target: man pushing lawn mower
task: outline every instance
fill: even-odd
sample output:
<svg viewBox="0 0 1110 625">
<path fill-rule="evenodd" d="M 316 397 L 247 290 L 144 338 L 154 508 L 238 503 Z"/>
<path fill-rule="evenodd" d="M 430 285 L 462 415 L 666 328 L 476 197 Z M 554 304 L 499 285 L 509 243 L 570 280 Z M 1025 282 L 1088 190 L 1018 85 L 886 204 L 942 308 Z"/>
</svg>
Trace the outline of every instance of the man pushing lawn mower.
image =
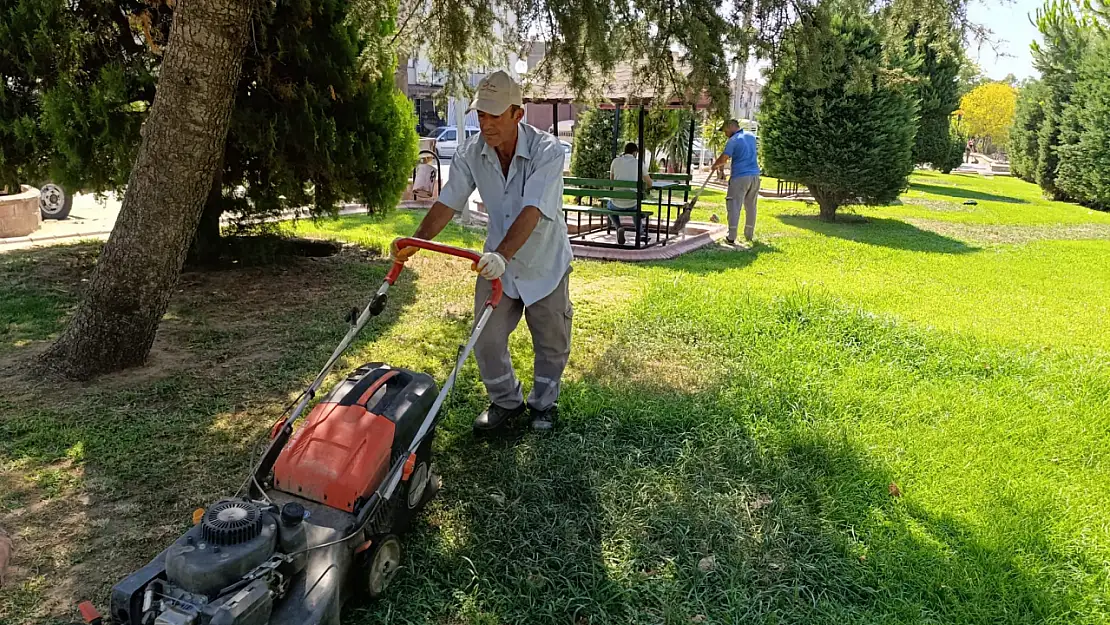
<svg viewBox="0 0 1110 625">
<path fill-rule="evenodd" d="M 400 537 L 438 490 L 439 482 L 432 469 L 432 439 L 444 404 L 464 363 L 473 349 L 493 404 L 476 420 L 475 429 L 491 430 L 524 411 L 525 404 L 507 352 L 508 336 L 524 313 L 536 345 L 535 385 L 528 400 L 535 429 L 548 430 L 553 426 L 561 376 L 569 354 L 571 310 L 567 288 L 571 254 L 561 211 L 563 150 L 554 138 L 520 123 L 520 88 L 501 72 L 482 82 L 474 105 L 480 112 L 482 138 L 459 148 L 448 185 L 416 233 L 428 239 L 440 232 L 477 187 L 492 210 L 484 255 L 412 237 L 393 241 L 394 262 L 380 287 L 363 309 L 315 378 L 272 426 L 268 445 L 234 495 L 194 511 L 192 527 L 145 565 L 112 586 L 110 616 L 118 625 L 339 625 L 342 606 L 354 597 L 379 597 L 402 565 Z M 368 322 L 386 308 L 388 291 L 403 271 L 403 261 L 418 249 L 465 258 L 479 271 L 474 326 L 441 388 L 426 374 L 375 361 L 358 366 L 322 397 L 318 396 L 333 368 Z M 79 606 L 86 624 L 97 625 L 103 621 L 90 602 Z"/>
<path fill-rule="evenodd" d="M 414 234 L 414 238 L 430 240 L 440 233 L 457 213 L 462 212 L 476 187 L 488 212 L 488 233 L 478 269 L 475 303 L 476 320 L 490 293 L 490 280 L 501 278 L 505 295 L 475 344 L 474 352 L 491 404 L 474 422 L 474 432 L 490 432 L 515 419 L 529 409 L 533 429 L 546 432 L 555 426 L 562 373 L 569 358 L 572 315 L 568 284 L 572 254 L 562 212 L 564 150 L 555 137 L 522 122 L 523 110 L 520 86 L 503 70 L 482 79 L 470 110 L 477 110 L 481 135 L 460 146 L 453 159 L 448 182 Z M 508 338 L 524 314 L 534 345 L 534 384 L 526 403 L 508 351 Z M 396 262 L 405 262 L 418 248 L 401 246 L 399 238 L 391 245 L 391 255 Z"/>
</svg>

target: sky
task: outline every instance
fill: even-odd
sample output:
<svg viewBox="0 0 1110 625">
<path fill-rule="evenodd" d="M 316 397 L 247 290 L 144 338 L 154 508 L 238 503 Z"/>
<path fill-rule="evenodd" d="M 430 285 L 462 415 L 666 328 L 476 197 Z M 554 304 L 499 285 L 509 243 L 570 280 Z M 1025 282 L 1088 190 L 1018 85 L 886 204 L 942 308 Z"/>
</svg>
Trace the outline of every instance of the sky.
<svg viewBox="0 0 1110 625">
<path fill-rule="evenodd" d="M 984 26 L 993 33 L 994 48 L 987 42 L 966 41 L 968 55 L 979 64 L 984 74 L 993 79 L 1002 79 L 1012 73 L 1019 79 L 1039 76 L 1033 67 L 1029 43 L 1040 38 L 1038 30 L 1030 22 L 1030 16 L 1043 5 L 1043 0 L 971 0 L 968 9 L 968 17 L 971 22 Z"/>
<path fill-rule="evenodd" d="M 1030 77 L 1039 77 L 1039 73 L 1032 67 L 1032 57 L 1029 44 L 1035 39 L 1040 40 L 1040 33 L 1030 21 L 1030 16 L 1044 4 L 1044 0 L 969 0 L 968 17 L 970 21 L 991 31 L 990 42 L 969 40 L 965 42 L 969 57 L 977 63 L 988 78 L 1001 80 L 1011 73 L 1019 80 Z M 753 61 L 748 65 L 747 78 L 765 82 L 762 70 L 769 69 L 769 61 Z"/>
</svg>

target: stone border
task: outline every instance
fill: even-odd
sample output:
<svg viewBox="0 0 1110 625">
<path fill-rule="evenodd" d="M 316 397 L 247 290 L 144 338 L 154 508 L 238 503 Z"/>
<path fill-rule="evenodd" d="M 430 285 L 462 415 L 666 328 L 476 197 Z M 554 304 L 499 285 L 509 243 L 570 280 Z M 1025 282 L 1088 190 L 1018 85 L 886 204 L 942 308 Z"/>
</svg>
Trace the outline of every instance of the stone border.
<svg viewBox="0 0 1110 625">
<path fill-rule="evenodd" d="M 3 237 L 6 239 L 24 237 L 29 237 L 41 227 L 42 220 L 39 205 L 39 189 L 25 185 L 21 185 L 21 192 L 0 196 L 0 232 L 11 232 L 11 236 Z"/>
<path fill-rule="evenodd" d="M 571 247 L 575 257 L 581 259 L 608 260 L 630 262 L 668 260 L 712 244 L 726 235 L 727 225 L 702 222 L 690 222 L 687 226 L 687 230 L 694 230 L 698 233 L 688 235 L 684 234 L 673 237 L 667 245 L 656 245 L 638 250 L 633 248 L 623 249 L 580 245 L 572 243 Z"/>
</svg>

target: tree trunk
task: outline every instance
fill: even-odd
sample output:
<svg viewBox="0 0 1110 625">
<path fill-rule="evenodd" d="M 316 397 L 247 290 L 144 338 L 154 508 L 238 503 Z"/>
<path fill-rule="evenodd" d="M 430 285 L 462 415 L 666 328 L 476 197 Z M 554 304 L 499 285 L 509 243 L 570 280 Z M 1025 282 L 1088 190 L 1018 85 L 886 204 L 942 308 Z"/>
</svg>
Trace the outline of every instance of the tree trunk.
<svg viewBox="0 0 1110 625">
<path fill-rule="evenodd" d="M 818 204 L 819 208 L 819 219 L 823 221 L 830 222 L 835 221 L 836 212 L 842 201 L 839 195 L 834 191 L 823 187 L 819 185 L 807 185 Z"/>
<path fill-rule="evenodd" d="M 216 264 L 219 260 L 223 243 L 220 228 L 220 218 L 223 212 L 222 191 L 222 161 L 215 174 L 195 233 L 188 253 L 186 262 L 190 265 L 207 265 Z"/>
<path fill-rule="evenodd" d="M 247 40 L 252 0 L 179 0 L 160 72 L 159 83 L 117 222 L 96 266 L 81 303 L 63 333 L 44 356 L 44 365 L 72 378 L 85 379 L 98 374 L 144 363 L 178 278 L 225 146 L 228 125 Z"/>
<path fill-rule="evenodd" d="M 5 578 L 13 549 L 11 539 L 4 530 L 0 527 L 0 587 L 3 587 Z"/>
</svg>

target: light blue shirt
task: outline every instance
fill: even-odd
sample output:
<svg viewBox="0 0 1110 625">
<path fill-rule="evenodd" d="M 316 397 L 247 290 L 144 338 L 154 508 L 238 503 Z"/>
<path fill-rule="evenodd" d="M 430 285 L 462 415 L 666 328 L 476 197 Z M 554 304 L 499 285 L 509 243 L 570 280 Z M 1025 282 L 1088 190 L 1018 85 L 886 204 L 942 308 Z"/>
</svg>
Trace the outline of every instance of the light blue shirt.
<svg viewBox="0 0 1110 625">
<path fill-rule="evenodd" d="M 465 208 L 471 194 L 477 188 L 488 213 L 488 230 L 484 248 L 486 252 L 495 251 L 525 206 L 535 206 L 540 210 L 542 217 L 525 243 L 509 261 L 502 279 L 505 295 L 522 301 L 527 306 L 539 301 L 554 291 L 568 271 L 573 256 L 562 211 L 564 151 L 556 137 L 521 122 L 518 127 L 516 150 L 506 178 L 495 150 L 479 135 L 467 140 L 457 151 L 452 161 L 449 178 L 438 200 L 459 213 Z"/>
<path fill-rule="evenodd" d="M 761 175 L 757 160 L 757 143 L 755 135 L 745 130 L 739 130 L 730 137 L 726 143 L 723 152 L 731 158 L 731 177 L 755 176 Z"/>
</svg>

